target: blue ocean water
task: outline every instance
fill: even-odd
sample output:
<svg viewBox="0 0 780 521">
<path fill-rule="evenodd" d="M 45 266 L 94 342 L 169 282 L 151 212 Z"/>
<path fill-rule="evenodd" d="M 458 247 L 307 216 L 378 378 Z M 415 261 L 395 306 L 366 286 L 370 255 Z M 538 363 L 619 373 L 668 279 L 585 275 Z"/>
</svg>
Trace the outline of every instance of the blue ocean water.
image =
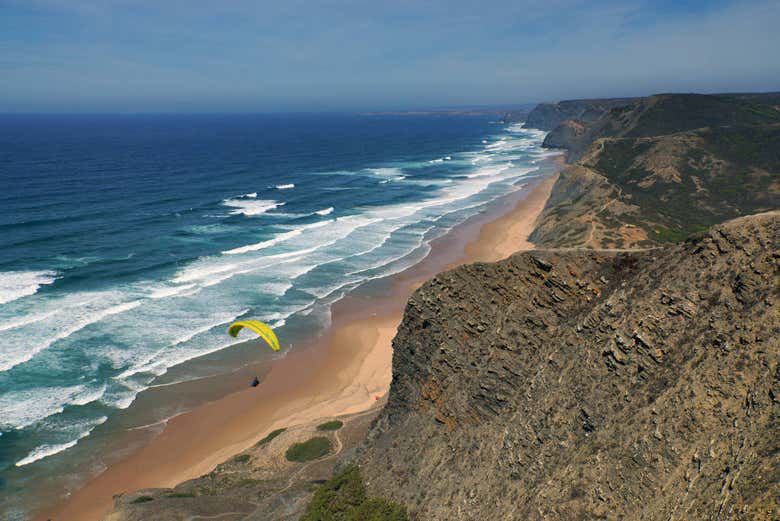
<svg viewBox="0 0 780 521">
<path fill-rule="evenodd" d="M 239 341 L 224 334 L 227 324 L 249 316 L 270 322 L 284 339 L 286 328 L 317 327 L 327 322 L 328 305 L 363 282 L 399 271 L 423 259 L 433 240 L 535 174 L 546 153 L 539 148 L 544 133 L 475 116 L 246 115 L 64 116 L 0 116 L 0 473 L 0 494 L 24 467 L 44 466 L 67 452 L 118 411 L 128 408 L 138 394 L 175 365 L 228 348 Z"/>
</svg>

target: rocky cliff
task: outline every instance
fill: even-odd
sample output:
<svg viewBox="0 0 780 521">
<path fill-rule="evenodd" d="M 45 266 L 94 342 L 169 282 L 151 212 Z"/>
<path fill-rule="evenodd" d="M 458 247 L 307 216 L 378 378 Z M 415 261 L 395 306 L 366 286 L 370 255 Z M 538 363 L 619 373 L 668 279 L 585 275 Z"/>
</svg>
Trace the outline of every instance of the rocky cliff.
<svg viewBox="0 0 780 521">
<path fill-rule="evenodd" d="M 777 307 L 780 290 L 780 211 L 734 220 L 676 246 L 639 252 L 591 251 L 540 251 L 517 255 L 497 264 L 474 264 L 443 273 L 422 287 L 411 299 L 394 343 L 393 378 L 389 402 L 372 428 L 358 460 L 370 492 L 406 504 L 413 519 L 437 520 L 510 519 L 535 520 L 609 519 L 640 520 L 709 519 L 780 519 L 780 320 Z"/>
<path fill-rule="evenodd" d="M 545 146 L 568 149 L 570 160 L 577 160 L 590 149 L 594 143 L 603 138 L 645 138 L 678 133 L 699 129 L 738 126 L 760 126 L 780 123 L 780 113 L 772 102 L 774 98 L 770 94 L 752 96 L 685 94 L 662 94 L 630 100 L 616 100 L 612 106 L 606 104 L 607 100 L 597 100 L 603 108 L 596 118 L 585 118 L 572 115 L 553 127 L 545 142 Z"/>
<path fill-rule="evenodd" d="M 780 94 L 740 94 L 719 96 L 665 95 L 639 99 L 575 101 L 539 105 L 528 117 L 525 125 L 551 130 L 546 145 L 567 148 L 571 164 L 562 171 L 531 238 L 541 249 L 492 264 L 478 263 L 441 273 L 413 294 L 394 342 L 393 379 L 387 404 L 369 428 L 366 415 L 348 422 L 341 433 L 328 434 L 338 451 L 310 463 L 294 463 L 279 457 L 292 444 L 317 434 L 312 427 L 298 427 L 261 443 L 202 477 L 169 490 L 143 491 L 121 497 L 111 520 L 222 518 L 240 519 L 405 520 L 508 520 L 780 520 L 780 142 Z"/>
<path fill-rule="evenodd" d="M 743 215 L 780 208 L 780 111 L 773 105 L 774 95 L 710 95 L 674 94 L 638 99 L 607 112 L 595 121 L 567 120 L 550 132 L 545 141 L 546 145 L 567 149 L 571 166 L 563 171 L 532 239 L 537 244 L 550 247 L 634 248 L 678 241 L 718 223 Z"/>
<path fill-rule="evenodd" d="M 592 122 L 597 120 L 612 108 L 623 106 L 631 102 L 632 98 L 616 98 L 611 99 L 568 100 L 557 102 L 542 103 L 536 106 L 527 116 L 525 120 L 525 127 L 543 130 L 552 130 L 567 120 L 575 119 L 584 122 Z"/>
<path fill-rule="evenodd" d="M 584 519 L 661 520 L 704 519 L 717 520 L 780 519 L 780 254 L 780 115 L 775 94 L 710 96 L 663 95 L 631 100 L 574 101 L 539 105 L 528 117 L 525 125 L 550 130 L 545 145 L 567 149 L 570 165 L 562 171 L 531 239 L 543 249 L 493 264 L 474 264 L 441 274 L 418 290 L 409 302 L 394 344 L 393 379 L 388 401 L 354 459 L 370 493 L 405 505 L 412 520 L 561 520 Z"/>
</svg>

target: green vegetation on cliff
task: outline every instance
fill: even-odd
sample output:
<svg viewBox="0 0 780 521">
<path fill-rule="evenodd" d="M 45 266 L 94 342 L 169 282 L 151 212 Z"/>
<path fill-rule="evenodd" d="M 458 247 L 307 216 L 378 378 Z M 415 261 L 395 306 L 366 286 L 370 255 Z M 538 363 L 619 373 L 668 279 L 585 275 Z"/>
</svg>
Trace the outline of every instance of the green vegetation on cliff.
<svg viewBox="0 0 780 521">
<path fill-rule="evenodd" d="M 766 102 L 774 100 L 774 95 L 737 96 L 727 95 L 664 94 L 638 99 L 608 111 L 595 121 L 567 120 L 545 138 L 545 145 L 568 149 L 568 160 L 574 164 L 562 172 L 532 239 L 538 246 L 627 248 L 681 241 L 714 225 L 744 215 L 780 208 L 780 109 Z"/>
<path fill-rule="evenodd" d="M 285 428 L 281 428 L 275 430 L 271 432 L 257 443 L 257 447 L 268 443 L 281 434 L 286 430 Z"/>
<path fill-rule="evenodd" d="M 304 462 L 320 458 L 326 455 L 331 451 L 332 447 L 330 440 L 325 437 L 315 437 L 301 443 L 295 443 L 287 450 L 285 456 L 288 461 Z"/>
<path fill-rule="evenodd" d="M 301 521 L 407 521 L 406 509 L 399 505 L 380 498 L 367 497 L 358 466 L 350 465 L 320 487 L 316 492 Z"/>
<path fill-rule="evenodd" d="M 317 429 L 321 431 L 331 431 L 340 429 L 344 425 L 342 421 L 337 420 L 333 420 L 324 423 L 317 426 Z"/>
</svg>

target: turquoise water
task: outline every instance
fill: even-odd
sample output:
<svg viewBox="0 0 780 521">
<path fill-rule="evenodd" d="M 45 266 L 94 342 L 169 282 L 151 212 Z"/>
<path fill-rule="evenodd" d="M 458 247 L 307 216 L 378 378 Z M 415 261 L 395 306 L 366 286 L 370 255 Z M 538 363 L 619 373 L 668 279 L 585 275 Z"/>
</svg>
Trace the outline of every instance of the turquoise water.
<svg viewBox="0 0 780 521">
<path fill-rule="evenodd" d="M 173 368 L 208 354 L 218 358 L 241 340 L 228 337 L 224 331 L 231 321 L 250 317 L 270 322 L 283 340 L 282 357 L 298 337 L 328 324 L 329 305 L 360 284 L 398 272 L 424 258 L 431 241 L 533 176 L 547 153 L 539 148 L 544 133 L 480 117 L 319 115 L 223 116 L 0 116 L 0 512 L 23 518 L 25 506 L 17 495 L 35 477 L 53 468 L 115 415 L 130 406 L 140 392 L 170 376 Z M 257 344 L 258 356 L 272 357 Z"/>
</svg>

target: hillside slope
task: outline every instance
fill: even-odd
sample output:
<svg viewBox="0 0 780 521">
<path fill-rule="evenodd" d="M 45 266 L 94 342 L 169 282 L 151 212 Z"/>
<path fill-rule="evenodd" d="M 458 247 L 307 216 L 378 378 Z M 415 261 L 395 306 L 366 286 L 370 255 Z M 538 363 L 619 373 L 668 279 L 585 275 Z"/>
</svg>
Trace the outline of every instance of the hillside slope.
<svg viewBox="0 0 780 521">
<path fill-rule="evenodd" d="M 437 276 L 413 295 L 394 343 L 393 378 L 389 402 L 374 425 L 358 460 L 370 491 L 408 506 L 412 520 L 480 519 L 567 520 L 578 519 L 670 520 L 679 519 L 779 519 L 780 505 L 780 319 L 777 309 L 780 286 L 780 211 L 734 220 L 675 247 L 643 252 L 541 251 L 517 255 L 498 263 L 465 266 Z"/>
<path fill-rule="evenodd" d="M 706 95 L 677 94 L 638 99 L 627 105 L 612 109 L 594 122 L 568 120 L 551 132 L 544 141 L 549 146 L 566 148 L 571 166 L 563 171 L 532 240 L 542 246 L 633 248 L 678 241 L 718 223 L 743 215 L 780 208 L 780 111 L 773 105 L 754 101 L 774 101 L 772 95 Z"/>
</svg>

